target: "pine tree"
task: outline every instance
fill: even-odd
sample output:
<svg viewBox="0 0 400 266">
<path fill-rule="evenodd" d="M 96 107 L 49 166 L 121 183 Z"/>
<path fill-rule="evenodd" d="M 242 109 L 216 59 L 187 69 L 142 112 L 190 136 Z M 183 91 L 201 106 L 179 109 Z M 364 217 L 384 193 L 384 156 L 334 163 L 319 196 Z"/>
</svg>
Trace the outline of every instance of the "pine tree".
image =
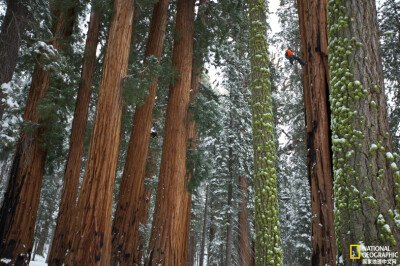
<svg viewBox="0 0 400 266">
<path fill-rule="evenodd" d="M 371 0 L 366 1 L 360 6 L 358 1 L 348 0 L 346 1 L 329 1 L 328 7 L 329 63 L 331 80 L 330 85 L 330 101 L 332 113 L 332 131 L 336 235 L 338 248 L 338 255 L 346 265 L 351 265 L 349 244 L 358 244 L 367 246 L 374 245 L 390 246 L 393 251 L 399 251 L 400 232 L 397 223 L 399 213 L 398 208 L 399 189 L 398 185 L 400 174 L 394 160 L 387 119 L 386 102 L 384 91 L 382 64 L 380 52 L 375 1 Z"/>
<path fill-rule="evenodd" d="M 65 49 L 65 45 L 68 38 L 72 33 L 72 29 L 74 24 L 77 10 L 76 8 L 77 2 L 71 2 L 68 6 L 61 9 L 55 9 L 60 7 L 58 1 L 52 9 L 54 15 L 58 14 L 53 25 L 53 31 L 54 39 L 51 43 L 53 47 L 49 46 L 42 42 L 38 42 L 38 49 L 42 51 L 37 57 L 37 64 L 35 68 L 23 118 L 25 124 L 19 139 L 14 157 L 10 175 L 9 182 L 0 213 L 0 238 L 2 241 L 0 244 L 0 257 L 9 259 L 8 264 L 12 264 L 25 263 L 29 262 L 32 249 L 35 223 L 39 200 L 40 191 L 44 169 L 44 162 L 46 155 L 46 149 L 42 146 L 42 142 L 41 138 L 45 132 L 45 128 L 39 124 L 43 122 L 38 112 L 39 101 L 45 97 L 50 80 L 51 67 L 50 60 L 54 60 L 59 50 Z"/>
<path fill-rule="evenodd" d="M 327 18 L 327 0 L 316 1 L 311 3 L 307 1 L 297 0 L 298 8 L 300 29 L 302 45 L 302 53 L 307 64 L 304 68 L 304 81 L 303 79 L 306 128 L 306 139 L 307 159 L 308 177 L 310 181 L 311 189 L 312 223 L 312 256 L 311 260 L 313 265 L 334 265 L 336 258 L 336 250 L 333 209 L 333 177 L 331 161 L 330 138 L 330 122 L 328 101 L 329 95 L 329 84 Z"/>
<path fill-rule="evenodd" d="M 392 136 L 394 149 L 398 154 L 400 150 L 400 138 L 398 130 L 400 122 L 400 109 L 398 108 L 400 100 L 400 56 L 399 58 L 400 50 L 400 0 L 387 0 L 382 3 L 378 13 L 379 25 L 381 41 L 382 56 L 385 82 L 385 88 L 388 92 L 388 95 L 392 95 L 391 99 L 394 103 L 390 115 L 390 129 Z"/>
<path fill-rule="evenodd" d="M 278 212 L 278 205 L 276 179 L 276 164 L 274 126 L 272 107 L 271 90 L 271 84 L 269 77 L 266 32 L 267 27 L 266 22 L 266 6 L 264 1 L 256 0 L 251 0 L 249 8 L 250 26 L 250 48 L 251 78 L 253 130 L 254 168 L 255 223 L 256 245 L 255 247 L 256 265 L 282 265 L 282 256 Z"/>
<path fill-rule="evenodd" d="M 72 234 L 71 248 L 66 259 L 66 264 L 77 265 L 110 265 L 111 246 L 112 206 L 114 182 L 119 152 L 122 108 L 122 99 L 121 84 L 127 72 L 131 38 L 133 13 L 134 13 L 134 1 L 116 0 L 114 4 L 114 11 L 111 23 L 104 63 L 94 127 L 82 186 L 76 209 L 76 214 Z"/>
<path fill-rule="evenodd" d="M 56 227 L 48 260 L 50 264 L 59 265 L 63 264 L 68 246 L 70 227 L 73 220 L 76 201 L 84 146 L 86 127 L 88 115 L 90 98 L 94 74 L 97 46 L 99 38 L 100 26 L 100 14 L 93 8 L 91 15 L 87 36 L 84 56 L 82 66 L 81 82 L 79 86 L 73 122 L 71 132 L 69 153 L 64 174 L 64 181 Z"/>
</svg>

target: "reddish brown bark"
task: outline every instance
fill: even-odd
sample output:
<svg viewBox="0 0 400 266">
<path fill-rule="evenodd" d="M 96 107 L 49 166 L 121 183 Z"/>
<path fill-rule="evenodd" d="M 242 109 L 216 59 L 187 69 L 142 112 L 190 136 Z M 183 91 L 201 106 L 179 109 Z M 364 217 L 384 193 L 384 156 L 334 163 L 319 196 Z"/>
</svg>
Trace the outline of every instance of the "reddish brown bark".
<svg viewBox="0 0 400 266">
<path fill-rule="evenodd" d="M 250 250 L 251 248 L 249 236 L 248 216 L 247 201 L 247 194 L 248 196 L 246 177 L 239 177 L 239 188 L 241 192 L 240 196 L 241 202 L 240 200 L 239 221 L 239 229 L 238 227 L 239 235 L 239 260 L 240 264 L 238 265 L 246 266 L 251 264 Z"/>
<path fill-rule="evenodd" d="M 328 111 L 329 79 L 327 33 L 327 0 L 320 0 L 311 2 L 304 0 L 298 0 L 298 8 L 301 38 L 302 44 L 302 53 L 307 64 L 304 68 L 304 78 L 303 82 L 304 90 L 306 130 L 307 160 L 308 175 L 311 187 L 312 221 L 312 250 L 311 265 L 335 265 L 336 257 L 336 248 L 334 222 L 333 207 L 333 179 L 330 144 L 330 124 Z"/>
<path fill-rule="evenodd" d="M 149 94 L 145 99 L 145 103 L 143 105 L 136 107 L 130 140 L 128 148 L 126 161 L 119 194 L 118 203 L 113 224 L 113 265 L 125 265 L 140 264 L 142 257 L 142 239 L 139 229 L 140 224 L 146 224 L 148 213 L 148 198 L 150 191 L 145 189 L 144 184 L 146 169 L 146 163 L 149 147 L 151 129 L 158 79 L 155 78 L 152 85 L 148 88 Z M 148 41 L 145 54 L 145 57 L 152 55 L 159 59 L 161 58 L 166 26 L 169 0 L 160 0 L 154 7 L 153 14 Z"/>
<path fill-rule="evenodd" d="M 193 58 L 192 67 L 191 84 L 190 86 L 191 90 L 190 95 L 190 102 L 194 102 L 200 90 L 201 75 L 203 68 L 203 55 L 201 50 L 197 50 Z M 188 111 L 186 120 L 187 142 L 187 148 L 191 150 L 195 150 L 197 145 L 197 124 L 194 119 L 193 115 Z M 191 205 L 192 195 L 189 193 L 185 193 L 186 201 L 185 217 L 183 229 L 188 231 L 183 232 L 188 234 L 187 238 L 190 238 L 190 227 L 191 209 Z M 189 264 L 194 265 L 195 253 L 196 240 L 194 236 L 191 239 Z M 196 169 L 186 169 L 186 187 L 193 177 L 194 171 Z M 204 3 L 200 0 L 200 4 Z"/>
<path fill-rule="evenodd" d="M 173 53 L 172 62 L 180 76 L 177 79 L 174 85 L 170 87 L 166 117 L 162 157 L 159 178 L 155 208 L 153 219 L 152 229 L 148 251 L 149 257 L 146 264 L 151 265 L 157 265 L 161 263 L 164 265 L 186 265 L 188 261 L 188 251 L 189 227 L 190 215 L 186 215 L 190 212 L 190 196 L 185 187 L 186 161 L 187 137 L 186 123 L 187 111 L 189 103 L 191 78 L 192 74 L 193 40 L 194 0 L 179 0 L 177 6 L 176 32 Z"/>
<path fill-rule="evenodd" d="M 111 246 L 112 206 L 114 182 L 119 153 L 121 120 L 123 100 L 121 90 L 122 81 L 127 72 L 131 38 L 134 7 L 134 1 L 128 0 L 115 0 L 106 52 L 104 62 L 102 78 L 99 90 L 99 97 L 98 104 L 85 173 L 76 211 L 76 219 L 74 223 L 71 247 L 66 259 L 66 263 L 72 265 L 110 265 L 111 256 Z"/>
<path fill-rule="evenodd" d="M 64 181 L 56 227 L 48 260 L 50 265 L 63 265 L 65 258 L 65 253 L 69 247 L 68 242 L 68 237 L 70 232 L 70 228 L 73 221 L 74 211 L 76 203 L 84 144 L 90 98 L 96 59 L 96 51 L 98 43 L 100 24 L 100 16 L 97 12 L 92 11 L 87 35 L 86 44 L 82 67 L 81 82 L 78 91 L 74 116 L 71 132 L 69 153 L 64 174 Z"/>
<path fill-rule="evenodd" d="M 32 135 L 29 135 L 22 129 L 14 157 L 10 174 L 9 182 L 0 213 L 0 238 L 2 241 L 0 245 L 0 258 L 4 258 L 9 259 L 8 265 L 19 265 L 29 262 L 32 250 L 35 224 L 38 207 L 46 153 L 40 140 L 45 128 L 41 127 Z M 50 81 L 50 72 L 43 69 L 36 64 L 23 118 L 24 122 L 31 122 L 38 124 L 42 123 L 37 110 L 40 101 L 45 95 Z M 76 11 L 73 7 L 63 12 L 59 13 L 54 32 L 55 39 L 51 43 L 55 49 L 63 50 L 65 41 L 72 33 Z M 36 59 L 40 62 L 40 56 Z"/>
</svg>

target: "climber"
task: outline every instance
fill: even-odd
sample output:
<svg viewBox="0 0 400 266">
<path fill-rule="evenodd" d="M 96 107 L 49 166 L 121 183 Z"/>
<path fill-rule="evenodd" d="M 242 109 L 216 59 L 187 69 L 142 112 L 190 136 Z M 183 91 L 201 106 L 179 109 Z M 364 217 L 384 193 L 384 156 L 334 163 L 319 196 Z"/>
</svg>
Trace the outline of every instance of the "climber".
<svg viewBox="0 0 400 266">
<path fill-rule="evenodd" d="M 302 59 L 296 56 L 290 47 L 285 51 L 285 57 L 289 60 L 292 65 L 293 65 L 294 60 L 296 60 L 303 66 L 307 65 L 306 64 L 306 63 L 302 61 Z"/>
</svg>

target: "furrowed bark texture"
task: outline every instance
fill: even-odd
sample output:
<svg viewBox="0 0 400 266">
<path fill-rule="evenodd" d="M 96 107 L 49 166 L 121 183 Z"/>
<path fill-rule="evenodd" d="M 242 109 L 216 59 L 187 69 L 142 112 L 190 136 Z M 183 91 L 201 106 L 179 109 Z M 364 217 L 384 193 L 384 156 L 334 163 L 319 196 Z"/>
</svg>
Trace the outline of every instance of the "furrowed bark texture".
<svg viewBox="0 0 400 266">
<path fill-rule="evenodd" d="M 133 13 L 134 13 L 134 1 L 128 0 L 115 0 L 114 5 L 114 11 L 111 23 L 101 82 L 99 90 L 99 97 L 93 132 L 82 186 L 76 210 L 76 219 L 74 223 L 71 247 L 66 259 L 67 265 L 110 265 L 111 257 L 111 246 L 112 206 L 114 182 L 119 152 L 121 119 L 123 101 L 121 91 L 122 81 L 127 72 L 131 38 Z"/>
<path fill-rule="evenodd" d="M 100 26 L 100 16 L 97 12 L 92 11 L 87 35 L 85 51 L 83 60 L 81 78 L 82 80 L 79 86 L 71 132 L 69 153 L 64 174 L 64 181 L 56 227 L 54 234 L 48 261 L 50 265 L 62 265 L 65 260 L 65 256 L 66 252 L 69 247 L 69 238 L 71 225 L 73 222 L 74 212 L 76 204 L 81 166 L 89 106 L 96 59 L 96 52 L 98 43 Z"/>
<path fill-rule="evenodd" d="M 239 221 L 239 229 L 238 227 L 239 235 L 239 265 L 243 266 L 247 266 L 251 265 L 250 249 L 251 249 L 250 241 L 249 236 L 248 213 L 247 202 L 248 192 L 246 178 L 244 177 L 239 177 L 239 188 L 241 192 L 240 196 L 241 202 L 240 200 Z"/>
<path fill-rule="evenodd" d="M 282 256 L 280 232 L 279 226 L 276 176 L 276 155 L 274 131 L 274 117 L 272 108 L 271 87 L 269 76 L 266 33 L 267 29 L 266 18 L 266 3 L 262 0 L 250 0 L 249 5 L 250 31 L 250 43 L 251 83 L 252 101 L 251 105 L 253 122 L 252 121 L 253 138 L 254 164 L 255 215 L 255 228 L 256 240 L 255 253 L 257 265 L 282 265 L 283 261 Z"/>
<path fill-rule="evenodd" d="M 185 188 L 186 160 L 187 139 L 186 126 L 187 111 L 189 103 L 191 78 L 192 74 L 193 40 L 194 0 L 178 0 L 177 15 L 172 63 L 180 75 L 177 79 L 174 85 L 170 87 L 166 117 L 162 157 L 159 178 L 156 201 L 151 234 L 148 252 L 147 265 L 157 265 L 161 263 L 164 265 L 185 265 L 188 261 L 189 218 L 187 213 L 191 213 L 187 209 L 190 204 L 190 196 Z"/>
<path fill-rule="evenodd" d="M 42 147 L 41 138 L 45 128 L 41 127 L 32 135 L 28 135 L 23 129 L 19 138 L 10 173 L 9 182 L 0 213 L 0 258 L 4 258 L 9 259 L 8 265 L 21 265 L 29 262 L 32 250 L 35 224 L 39 200 L 45 160 L 46 152 Z M 40 101 L 45 96 L 50 80 L 50 72 L 45 70 L 37 63 L 34 71 L 26 106 L 23 117 L 23 121 L 38 124 L 42 123 L 37 110 Z M 75 21 L 76 10 L 73 7 L 69 9 L 59 13 L 54 32 L 55 39 L 51 43 L 56 50 L 64 50 L 64 43 L 72 33 L 72 29 Z M 40 54 L 37 59 L 40 63 Z"/>
<path fill-rule="evenodd" d="M 0 85 L 11 81 L 17 62 L 19 49 L 21 45 L 22 38 L 25 33 L 25 29 L 28 23 L 28 19 L 29 13 L 25 1 L 21 0 L 8 0 L 6 13 L 1 25 L 0 42 Z M 0 121 L 2 121 L 4 110 L 4 104 L 2 100 L 4 96 L 1 87 L 0 89 Z"/>
<path fill-rule="evenodd" d="M 152 122 L 157 86 L 157 78 L 155 78 L 153 84 L 148 88 L 149 94 L 145 99 L 145 103 L 143 105 L 136 107 L 130 140 L 128 148 L 126 161 L 119 194 L 118 203 L 113 224 L 113 252 L 113 265 L 125 265 L 140 264 L 142 257 L 142 239 L 139 229 L 140 224 L 145 225 L 147 221 L 148 211 L 148 190 L 146 190 L 144 184 L 146 172 L 146 163 L 148 155 Z M 167 13 L 169 4 L 169 0 L 160 0 L 154 7 L 152 20 L 145 55 L 146 59 L 149 55 L 153 55 L 160 60 L 162 52 L 167 19 Z"/>
<path fill-rule="evenodd" d="M 331 83 L 331 94 L 330 98 L 332 113 L 332 138 L 335 202 L 335 221 L 338 250 L 338 256 L 342 257 L 345 265 L 355 265 L 356 261 L 350 259 L 350 244 L 362 244 L 366 246 L 389 246 L 392 252 L 400 252 L 400 231 L 397 225 L 399 214 L 399 189 L 400 173 L 395 162 L 396 157 L 392 153 L 392 145 L 388 127 L 382 68 L 375 1 L 369 0 L 360 2 L 355 0 L 346 1 L 329 1 L 328 9 L 329 35 L 329 60 Z"/>
<path fill-rule="evenodd" d="M 204 63 L 202 50 L 203 49 L 199 48 L 194 52 L 194 56 L 192 62 L 192 67 L 191 82 L 190 86 L 191 90 L 190 95 L 190 103 L 194 102 L 200 91 L 201 79 Z M 194 265 L 195 255 L 196 239 L 194 236 L 190 237 L 190 229 L 191 207 L 192 195 L 189 193 L 185 193 L 185 197 L 187 198 L 186 211 L 185 215 L 186 219 L 183 224 L 183 228 L 187 228 L 188 237 L 190 238 L 190 249 L 191 247 L 190 253 L 189 264 Z M 186 120 L 187 142 L 187 149 L 194 151 L 197 147 L 197 124 L 194 118 L 192 113 L 188 112 Z M 186 180 L 185 187 L 190 183 L 194 173 L 195 169 L 186 169 Z M 202 9 L 201 5 L 203 4 L 203 1 L 200 1 L 200 10 Z M 201 17 L 197 17 L 196 21 L 197 20 Z M 202 14 L 201 10 L 198 12 Z"/>
<path fill-rule="evenodd" d="M 328 39 L 327 34 L 327 0 L 308 1 L 304 0 L 297 0 L 298 7 L 303 59 L 307 64 L 304 68 L 304 77 L 303 81 L 305 110 L 306 132 L 307 162 L 308 176 L 311 188 L 312 224 L 312 233 L 311 242 L 312 246 L 311 265 L 335 265 L 336 257 L 336 246 L 334 226 L 333 203 L 333 178 L 331 158 L 330 123 L 328 99 L 329 95 Z"/>
</svg>

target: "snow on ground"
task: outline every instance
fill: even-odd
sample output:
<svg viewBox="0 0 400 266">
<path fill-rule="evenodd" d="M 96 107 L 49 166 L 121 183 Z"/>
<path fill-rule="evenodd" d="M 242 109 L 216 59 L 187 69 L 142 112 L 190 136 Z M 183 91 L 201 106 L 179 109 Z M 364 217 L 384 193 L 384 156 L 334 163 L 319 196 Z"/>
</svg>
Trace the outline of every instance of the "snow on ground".
<svg viewBox="0 0 400 266">
<path fill-rule="evenodd" d="M 39 255 L 36 255 L 35 257 L 35 261 L 31 261 L 29 264 L 29 266 L 45 266 L 49 265 L 45 262 L 46 260 L 47 259 Z"/>
</svg>

